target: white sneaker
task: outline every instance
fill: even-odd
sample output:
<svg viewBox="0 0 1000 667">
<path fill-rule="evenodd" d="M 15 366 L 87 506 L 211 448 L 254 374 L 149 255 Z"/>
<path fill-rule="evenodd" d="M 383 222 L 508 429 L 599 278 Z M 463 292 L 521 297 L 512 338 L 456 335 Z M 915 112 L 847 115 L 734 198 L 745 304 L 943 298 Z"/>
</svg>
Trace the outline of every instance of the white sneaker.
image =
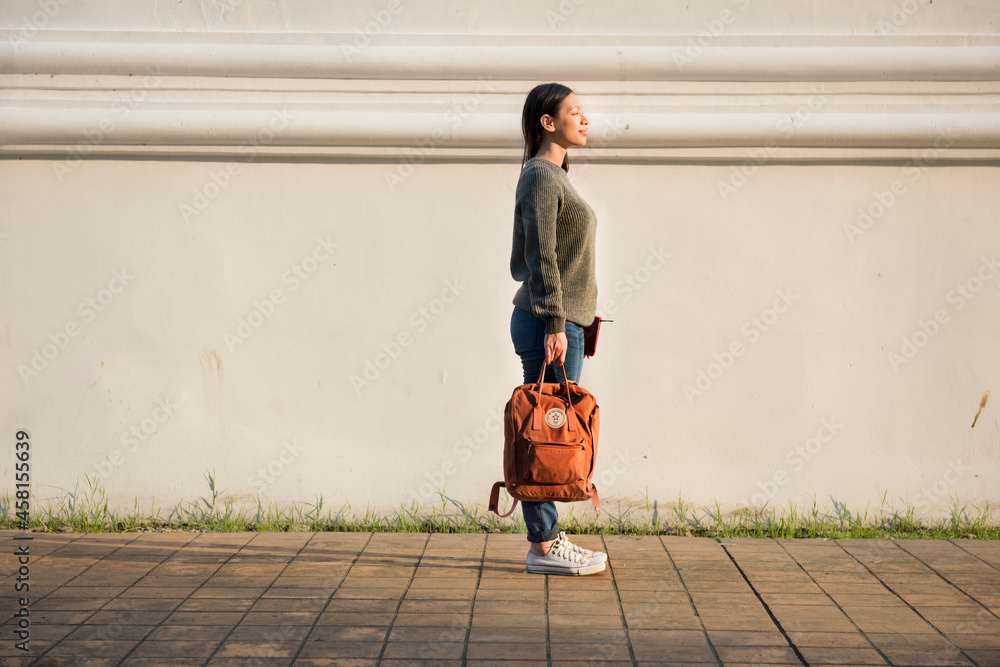
<svg viewBox="0 0 1000 667">
<path fill-rule="evenodd" d="M 581 554 L 569 548 L 563 540 L 557 540 L 551 547 L 545 556 L 539 556 L 529 551 L 527 557 L 527 573 L 571 575 L 586 575 L 601 572 L 607 567 L 605 562 L 592 561 Z"/>
<path fill-rule="evenodd" d="M 597 562 L 607 562 L 607 553 L 599 551 L 594 551 L 581 547 L 570 542 L 564 531 L 560 531 L 557 543 L 560 542 L 567 546 L 571 550 L 579 553 L 589 560 Z"/>
</svg>

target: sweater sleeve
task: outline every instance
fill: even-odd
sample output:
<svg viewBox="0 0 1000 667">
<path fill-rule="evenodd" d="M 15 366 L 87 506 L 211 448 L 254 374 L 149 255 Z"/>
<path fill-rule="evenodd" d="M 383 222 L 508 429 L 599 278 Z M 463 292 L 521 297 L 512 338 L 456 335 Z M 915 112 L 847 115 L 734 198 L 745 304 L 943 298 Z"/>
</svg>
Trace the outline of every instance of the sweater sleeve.
<svg viewBox="0 0 1000 667">
<path fill-rule="evenodd" d="M 535 165 L 526 176 L 523 189 L 517 193 L 525 239 L 524 254 L 530 274 L 528 281 L 530 295 L 535 314 L 546 322 L 546 333 L 564 332 L 566 316 L 563 305 L 563 297 L 556 250 L 556 219 L 562 204 L 562 187 L 552 174 Z"/>
</svg>

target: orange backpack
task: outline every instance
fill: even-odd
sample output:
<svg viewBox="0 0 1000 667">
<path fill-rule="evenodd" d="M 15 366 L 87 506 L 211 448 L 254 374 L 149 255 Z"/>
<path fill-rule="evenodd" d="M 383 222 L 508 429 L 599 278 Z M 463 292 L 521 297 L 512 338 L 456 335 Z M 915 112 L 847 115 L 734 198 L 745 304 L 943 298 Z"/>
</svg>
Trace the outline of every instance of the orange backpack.
<svg viewBox="0 0 1000 667">
<path fill-rule="evenodd" d="M 503 459 L 504 481 L 493 484 L 488 509 L 502 517 L 510 516 L 519 501 L 553 501 L 570 502 L 590 499 L 596 512 L 600 513 L 599 496 L 591 480 L 595 465 L 599 428 L 599 409 L 595 396 L 572 380 L 561 383 L 542 383 L 546 367 L 544 363 L 537 383 L 523 384 L 515 389 L 505 408 L 505 442 Z M 506 514 L 500 514 L 498 508 L 499 490 L 503 486 L 515 500 Z"/>
</svg>

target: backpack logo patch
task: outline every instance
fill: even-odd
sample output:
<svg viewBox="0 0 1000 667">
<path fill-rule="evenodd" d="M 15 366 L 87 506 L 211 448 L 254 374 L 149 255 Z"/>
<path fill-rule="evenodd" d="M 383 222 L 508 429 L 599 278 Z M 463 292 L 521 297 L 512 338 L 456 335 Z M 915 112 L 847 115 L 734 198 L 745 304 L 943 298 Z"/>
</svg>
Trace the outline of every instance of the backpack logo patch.
<svg viewBox="0 0 1000 667">
<path fill-rule="evenodd" d="M 565 424 L 567 419 L 565 411 L 559 408 L 553 408 L 546 412 L 545 417 L 546 424 L 550 427 L 555 428 L 560 428 Z"/>
</svg>

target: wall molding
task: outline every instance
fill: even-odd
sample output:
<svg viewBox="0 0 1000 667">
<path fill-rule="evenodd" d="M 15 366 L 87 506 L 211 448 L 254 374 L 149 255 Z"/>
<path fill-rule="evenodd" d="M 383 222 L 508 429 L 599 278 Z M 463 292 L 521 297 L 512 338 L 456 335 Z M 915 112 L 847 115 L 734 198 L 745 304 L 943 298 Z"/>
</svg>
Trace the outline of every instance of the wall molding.
<svg viewBox="0 0 1000 667">
<path fill-rule="evenodd" d="M 136 75 L 159 69 L 165 75 L 296 78 L 435 79 L 472 79 L 529 80 L 537 77 L 541 62 L 549 78 L 579 81 L 605 80 L 648 81 L 995 81 L 1000 79 L 1000 39 L 927 36 L 923 39 L 882 37 L 726 36 L 704 38 L 652 36 L 583 36 L 539 39 L 531 36 L 485 35 L 374 35 L 366 41 L 351 33 L 319 33 L 76 31 L 47 31 L 30 40 L 18 39 L 17 31 L 0 31 L 0 73 L 124 74 Z"/>
<path fill-rule="evenodd" d="M 71 30 L 40 32 L 28 41 L 7 30 L 0 45 L 0 156 L 98 157 L 127 155 L 218 158 L 245 156 L 444 160 L 467 159 L 517 160 L 520 156 L 519 114 L 525 92 L 541 77 L 567 82 L 581 95 L 596 130 L 582 155 L 598 161 L 745 160 L 754 156 L 797 161 L 907 160 L 937 149 L 941 160 L 996 162 L 1000 147 L 1000 38 L 948 36 L 886 37 L 720 36 L 701 49 L 679 37 L 560 37 L 540 46 L 528 37 L 465 35 L 383 35 L 358 50 L 357 35 L 338 33 L 199 33 Z"/>
</svg>

